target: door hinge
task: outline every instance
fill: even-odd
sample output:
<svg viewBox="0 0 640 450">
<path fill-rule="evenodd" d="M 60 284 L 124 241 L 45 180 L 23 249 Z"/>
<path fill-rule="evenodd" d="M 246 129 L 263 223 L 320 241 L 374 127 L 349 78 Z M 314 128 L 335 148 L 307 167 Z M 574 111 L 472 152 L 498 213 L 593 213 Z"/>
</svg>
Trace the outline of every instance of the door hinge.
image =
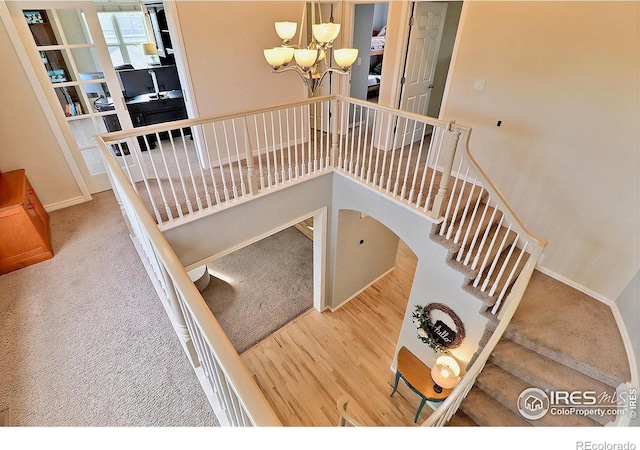
<svg viewBox="0 0 640 450">
<path fill-rule="evenodd" d="M 409 25 L 410 27 L 414 25 L 415 19 L 414 17 L 411 17 L 409 21 Z"/>
<path fill-rule="evenodd" d="M 400 81 L 401 85 L 404 85 L 406 82 L 406 78 L 403 76 Z"/>
</svg>

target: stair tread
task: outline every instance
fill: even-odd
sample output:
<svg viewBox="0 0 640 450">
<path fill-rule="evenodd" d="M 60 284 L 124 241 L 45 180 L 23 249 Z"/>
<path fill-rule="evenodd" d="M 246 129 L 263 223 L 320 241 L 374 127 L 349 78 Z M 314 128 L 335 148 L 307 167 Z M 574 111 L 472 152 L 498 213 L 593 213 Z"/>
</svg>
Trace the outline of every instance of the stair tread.
<svg viewBox="0 0 640 450">
<path fill-rule="evenodd" d="M 603 404 L 615 409 L 615 406 L 606 403 L 605 399 L 615 399 L 616 390 L 612 387 L 571 368 L 543 356 L 514 342 L 507 339 L 501 339 L 490 356 L 490 361 L 494 364 L 520 378 L 533 387 L 543 389 L 570 391 L 594 391 Z M 591 418 L 603 425 L 610 421 L 607 417 L 595 416 Z"/>
<path fill-rule="evenodd" d="M 538 271 L 534 272 L 519 306 L 503 336 L 548 358 L 568 365 L 588 376 L 615 388 L 630 380 L 630 370 L 625 348 L 615 319 L 609 306 L 577 290 Z M 557 302 L 562 298 L 562 303 Z"/>
<path fill-rule="evenodd" d="M 463 289 L 473 294 L 482 301 L 486 306 L 493 306 L 498 300 L 502 301 L 508 294 L 511 287 L 523 269 L 530 255 L 525 252 L 521 259 L 522 249 L 515 247 L 509 256 L 510 248 L 505 249 L 498 258 L 498 262 L 494 271 L 489 275 L 485 290 L 483 292 L 484 279 L 475 287 L 473 281 L 470 281 Z M 503 265 L 505 265 L 504 272 L 499 273 Z M 448 264 L 455 267 L 455 262 Z M 508 289 L 504 289 L 506 284 Z M 514 275 L 511 276 L 512 270 Z"/>
<path fill-rule="evenodd" d="M 446 426 L 469 427 L 476 427 L 479 425 L 474 421 L 462 411 L 459 409 L 451 418 L 447 423 Z"/>
<path fill-rule="evenodd" d="M 489 227 L 495 228 L 504 214 L 500 211 L 484 202 L 478 205 L 475 215 L 473 210 L 469 211 L 463 221 L 461 216 L 454 224 L 455 233 L 452 233 L 451 240 L 456 242 L 456 259 L 459 253 L 462 261 L 468 260 L 466 267 L 470 266 L 474 252 L 479 248 L 483 237 Z"/>
<path fill-rule="evenodd" d="M 504 370 L 491 362 L 487 362 L 476 383 L 476 387 L 480 389 L 501 403 L 507 408 L 517 414 L 519 414 L 517 407 L 518 398 L 523 391 L 532 387 L 540 388 L 537 386 L 532 386 L 520 378 Z M 599 424 L 593 420 L 587 417 L 575 414 L 569 415 L 553 415 L 550 410 L 548 413 L 538 420 L 532 420 L 526 419 L 531 425 L 538 426 L 598 426 Z"/>
<path fill-rule="evenodd" d="M 503 405 L 481 390 L 474 387 L 460 405 L 461 411 L 480 426 L 491 426 L 502 427 L 509 426 L 522 427 L 531 426 L 528 422 L 518 414 L 514 413 Z"/>
</svg>

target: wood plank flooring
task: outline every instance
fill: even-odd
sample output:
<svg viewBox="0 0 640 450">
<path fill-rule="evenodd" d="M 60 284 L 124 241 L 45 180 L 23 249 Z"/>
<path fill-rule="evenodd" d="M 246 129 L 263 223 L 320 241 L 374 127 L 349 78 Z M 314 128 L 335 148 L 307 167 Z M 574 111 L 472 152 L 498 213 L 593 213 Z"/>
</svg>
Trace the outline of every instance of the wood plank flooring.
<svg viewBox="0 0 640 450">
<path fill-rule="evenodd" d="M 391 398 L 393 375 L 390 369 L 417 262 L 415 255 L 401 241 L 398 253 L 395 270 L 337 311 L 320 313 L 315 310 L 309 311 L 242 355 L 243 360 L 254 374 L 255 379 L 285 426 L 336 426 L 340 420 L 335 401 L 343 394 L 350 395 L 349 411 L 361 424 L 369 426 L 413 426 L 417 396 L 409 391 L 399 391 Z M 423 411 L 419 423 L 428 415 L 428 411 Z"/>
</svg>

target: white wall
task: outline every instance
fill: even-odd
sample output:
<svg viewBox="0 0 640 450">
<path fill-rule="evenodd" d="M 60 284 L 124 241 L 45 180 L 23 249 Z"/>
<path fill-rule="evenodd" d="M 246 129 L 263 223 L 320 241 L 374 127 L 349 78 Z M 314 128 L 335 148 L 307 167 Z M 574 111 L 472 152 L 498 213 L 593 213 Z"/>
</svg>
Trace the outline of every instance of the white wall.
<svg viewBox="0 0 640 450">
<path fill-rule="evenodd" d="M 300 22 L 302 3 L 297 1 L 268 2 L 264 1 L 179 1 L 176 5 L 198 110 L 200 116 L 241 110 L 306 98 L 307 91 L 299 77 L 292 72 L 281 74 L 273 74 L 263 55 L 263 49 L 278 46 L 281 42 L 275 31 L 274 25 L 276 21 Z"/>
<path fill-rule="evenodd" d="M 374 8 L 374 4 L 360 4 L 355 6 L 353 42 L 354 48 L 358 48 L 358 58 L 352 68 L 351 75 L 350 96 L 361 99 L 366 100 L 367 98 L 368 78 L 370 66 L 371 40 L 373 26 Z"/>
<path fill-rule="evenodd" d="M 429 105 L 427 111 L 427 116 L 438 118 L 439 116 L 443 96 L 456 38 L 458 25 L 463 3 L 459 1 L 447 2 L 448 4 L 438 57 L 433 82 L 434 86 L 429 97 Z"/>
<path fill-rule="evenodd" d="M 616 301 L 616 305 L 623 319 L 630 341 L 635 358 L 636 369 L 640 374 L 640 330 L 638 326 L 640 322 L 640 271 L 638 271 L 621 294 Z M 640 426 L 640 418 L 636 418 L 631 422 L 635 426 Z"/>
<path fill-rule="evenodd" d="M 442 116 L 473 128 L 470 145 L 473 154 L 530 230 L 549 241 L 542 266 L 605 298 L 616 299 L 639 267 L 640 255 L 638 240 L 640 233 L 639 194 L 640 112 L 638 95 L 640 2 L 477 2 L 464 2 L 457 52 Z M 476 79 L 487 80 L 483 93 L 472 89 Z"/>
<path fill-rule="evenodd" d="M 338 220 L 334 286 L 333 287 L 332 305 L 335 307 L 352 298 L 370 284 L 395 267 L 395 262 L 398 249 L 399 238 L 382 224 L 370 216 L 363 215 L 359 212 L 351 210 L 339 210 L 338 215 Z"/>
<path fill-rule="evenodd" d="M 364 212 L 381 223 L 403 240 L 418 258 L 416 273 L 421 275 L 414 278 L 401 331 L 397 339 L 397 349 L 404 345 L 422 360 L 428 363 L 435 361 L 436 354 L 417 338 L 417 331 L 410 318 L 416 304 L 423 306 L 429 303 L 443 303 L 452 308 L 462 321 L 465 327 L 466 337 L 459 348 L 452 350 L 452 354 L 463 363 L 467 363 L 475 353 L 486 324 L 486 319 L 479 314 L 482 304 L 478 299 L 462 290 L 464 276 L 446 264 L 447 250 L 427 237 L 433 224 L 427 217 L 376 193 L 369 188 L 338 173 L 334 173 L 334 195 L 332 205 L 332 220 L 337 221 L 338 211 L 345 209 Z M 337 253 L 337 240 L 335 235 L 330 243 L 328 261 L 334 261 Z M 330 282 L 339 283 L 342 274 L 331 272 L 331 264 L 326 272 L 333 278 Z M 332 228 L 337 225 L 334 221 Z"/>
</svg>

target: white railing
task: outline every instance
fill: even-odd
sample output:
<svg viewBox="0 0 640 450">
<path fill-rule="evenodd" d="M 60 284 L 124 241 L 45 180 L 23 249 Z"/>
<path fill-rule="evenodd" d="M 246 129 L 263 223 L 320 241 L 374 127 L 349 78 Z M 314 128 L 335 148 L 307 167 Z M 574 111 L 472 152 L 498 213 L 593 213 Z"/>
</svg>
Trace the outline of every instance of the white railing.
<svg viewBox="0 0 640 450">
<path fill-rule="evenodd" d="M 497 189 L 493 186 L 470 153 L 468 146 L 470 129 L 456 124 L 379 106 L 359 100 L 340 97 L 339 149 L 336 169 L 413 208 L 439 220 L 434 234 L 455 254 L 452 263 L 472 280 L 467 288 L 482 299 L 489 309 L 489 314 L 500 317 L 500 310 L 511 288 L 533 252 L 547 244 L 526 230 Z"/>
<path fill-rule="evenodd" d="M 114 192 L 140 255 L 171 319 L 175 329 L 207 394 L 218 419 L 222 425 L 239 426 L 277 426 L 281 423 L 230 342 L 144 205 L 110 153 L 107 146 L 103 144 L 102 149 L 106 166 Z"/>
<path fill-rule="evenodd" d="M 336 168 L 373 187 L 380 192 L 389 195 L 434 218 L 438 218 L 440 205 L 446 192 L 440 191 L 442 176 L 442 165 L 446 164 L 447 150 L 450 156 L 454 154 L 455 145 L 454 136 L 451 132 L 452 123 L 376 105 L 372 103 L 350 98 L 340 97 L 340 119 L 335 128 L 341 137 L 339 145 Z"/>
<path fill-rule="evenodd" d="M 265 425 L 279 422 L 163 236 L 159 229 L 174 226 L 258 195 L 302 181 L 331 170 L 339 171 L 433 219 L 436 227 L 431 234 L 448 246 L 455 255 L 452 262 L 468 273 L 471 289 L 484 300 L 490 314 L 499 321 L 498 327 L 454 391 L 426 423 L 432 425 L 445 424 L 467 394 L 514 312 L 546 243 L 528 232 L 471 156 L 468 146 L 470 128 L 341 96 L 329 96 L 232 114 L 181 121 L 98 136 L 115 191 L 131 230 L 151 268 L 150 274 L 161 286 L 179 333 L 196 366 L 200 364 L 215 395 L 214 406 L 230 425 Z"/>
<path fill-rule="evenodd" d="M 103 139 L 117 157 L 119 164 L 134 188 L 161 227 L 173 226 L 198 213 L 205 213 L 246 199 L 263 191 L 276 189 L 302 178 L 321 173 L 330 167 L 329 115 L 330 99 L 326 97 L 268 107 L 241 113 L 212 116 L 194 120 L 184 120 L 103 135 Z"/>
<path fill-rule="evenodd" d="M 451 393 L 425 421 L 421 426 L 444 426 L 457 411 L 460 405 L 474 385 L 475 382 L 485 365 L 498 342 L 502 337 L 518 306 L 534 270 L 537 261 L 545 246 L 541 244 L 530 257 L 508 296 L 511 301 L 505 302 L 501 319 L 493 333 L 472 364 L 468 367 L 464 376 L 459 384 L 455 387 Z"/>
</svg>

